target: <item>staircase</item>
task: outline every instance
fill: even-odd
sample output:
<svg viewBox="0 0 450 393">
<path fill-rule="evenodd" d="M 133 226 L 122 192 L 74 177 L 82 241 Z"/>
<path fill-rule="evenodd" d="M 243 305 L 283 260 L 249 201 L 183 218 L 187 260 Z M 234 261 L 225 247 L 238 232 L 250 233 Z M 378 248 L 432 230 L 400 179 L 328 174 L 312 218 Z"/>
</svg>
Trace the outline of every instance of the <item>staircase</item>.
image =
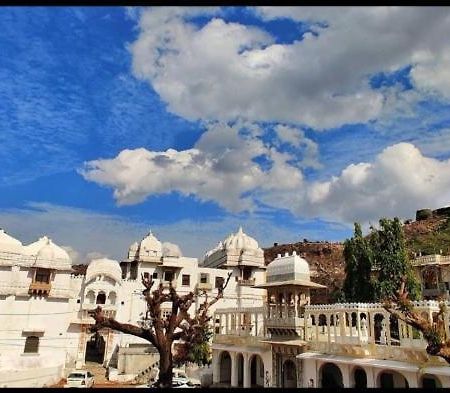
<svg viewBox="0 0 450 393">
<path fill-rule="evenodd" d="M 157 374 L 157 372 L 159 368 L 159 361 L 156 361 L 156 362 L 146 368 L 138 373 L 138 375 L 133 379 L 132 384 L 144 384 L 148 383 L 151 377 L 155 378 Z"/>
</svg>

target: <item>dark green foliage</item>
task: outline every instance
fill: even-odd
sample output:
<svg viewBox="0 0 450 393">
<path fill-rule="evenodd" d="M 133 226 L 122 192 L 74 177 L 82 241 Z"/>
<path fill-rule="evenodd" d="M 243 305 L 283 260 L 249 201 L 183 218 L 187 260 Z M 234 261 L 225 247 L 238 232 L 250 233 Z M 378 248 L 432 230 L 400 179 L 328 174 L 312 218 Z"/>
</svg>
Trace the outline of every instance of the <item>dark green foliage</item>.
<svg viewBox="0 0 450 393">
<path fill-rule="evenodd" d="M 376 231 L 372 229 L 372 233 L 370 237 L 370 244 L 373 254 L 373 260 L 374 264 L 378 269 L 378 278 L 375 287 L 375 298 L 380 301 L 395 296 L 402 279 L 406 278 L 406 288 L 412 301 L 420 298 L 420 287 L 415 278 L 413 272 L 412 267 L 409 261 L 405 244 L 403 229 L 399 219 L 395 218 L 392 220 L 384 218 L 379 221 L 380 229 Z"/>
<path fill-rule="evenodd" d="M 374 291 L 371 276 L 371 271 L 373 263 L 373 254 L 368 240 L 363 237 L 361 227 L 358 223 L 355 223 L 354 235 L 351 239 L 347 239 L 344 244 L 344 256 L 346 265 L 345 268 L 346 276 L 343 287 L 344 299 L 349 302 L 368 302 L 374 300 Z"/>
<path fill-rule="evenodd" d="M 188 361 L 196 364 L 202 366 L 211 364 L 212 358 L 210 346 L 210 340 L 213 335 L 212 331 L 209 325 L 206 325 L 202 332 L 203 338 L 201 342 L 194 344 L 190 351 L 188 355 Z"/>
</svg>

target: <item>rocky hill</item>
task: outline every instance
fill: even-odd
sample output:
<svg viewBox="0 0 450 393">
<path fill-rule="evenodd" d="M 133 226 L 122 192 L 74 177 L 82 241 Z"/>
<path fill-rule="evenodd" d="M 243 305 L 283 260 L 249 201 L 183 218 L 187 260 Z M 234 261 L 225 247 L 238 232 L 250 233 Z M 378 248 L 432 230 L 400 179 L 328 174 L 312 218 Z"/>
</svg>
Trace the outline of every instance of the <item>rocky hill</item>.
<svg viewBox="0 0 450 393">
<path fill-rule="evenodd" d="M 318 303 L 333 301 L 338 289 L 342 287 L 345 274 L 345 263 L 343 255 L 343 243 L 314 242 L 305 241 L 289 244 L 276 244 L 264 249 L 265 261 L 266 265 L 275 259 L 278 254 L 284 255 L 287 251 L 290 255 L 294 250 L 305 258 L 310 264 L 312 280 L 327 286 L 328 290 L 318 290 L 312 291 L 311 302 Z M 424 209 L 416 211 L 416 220 L 406 220 L 404 224 L 405 238 L 410 257 L 420 254 L 425 255 L 439 253 L 450 256 L 450 206 L 436 210 Z"/>
<path fill-rule="evenodd" d="M 276 258 L 278 254 L 285 255 L 286 252 L 290 254 L 295 251 L 309 262 L 311 271 L 311 280 L 327 286 L 327 290 L 313 290 L 311 301 L 317 304 L 327 302 L 332 298 L 335 291 L 342 286 L 344 278 L 344 268 L 345 264 L 343 254 L 343 243 L 317 242 L 310 242 L 305 239 L 304 241 L 292 244 L 283 244 L 279 245 L 276 243 L 271 247 L 264 249 L 265 263 L 268 264 Z"/>
</svg>

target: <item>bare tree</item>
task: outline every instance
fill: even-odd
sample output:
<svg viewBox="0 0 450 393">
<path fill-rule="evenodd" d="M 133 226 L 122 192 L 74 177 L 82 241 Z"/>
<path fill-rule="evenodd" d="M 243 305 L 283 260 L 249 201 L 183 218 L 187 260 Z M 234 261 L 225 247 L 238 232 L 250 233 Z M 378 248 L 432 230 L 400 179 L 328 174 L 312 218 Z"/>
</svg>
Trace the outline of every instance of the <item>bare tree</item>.
<svg viewBox="0 0 450 393">
<path fill-rule="evenodd" d="M 155 282 L 150 278 L 142 276 L 142 283 L 145 288 L 142 292 L 147 304 L 146 319 L 149 323 L 139 326 L 121 323 L 112 318 L 106 318 L 100 306 L 89 313 L 95 320 L 95 325 L 90 329 L 94 332 L 104 328 L 108 328 L 145 339 L 151 343 L 158 351 L 160 356 L 159 367 L 159 377 L 157 383 L 158 387 L 172 387 L 172 373 L 174 361 L 173 350 L 174 341 L 182 342 L 184 351 L 178 353 L 178 357 L 183 358 L 195 344 L 200 344 L 204 339 L 204 332 L 208 328 L 211 318 L 208 314 L 210 307 L 223 297 L 223 293 L 231 277 L 231 271 L 227 278 L 220 283 L 217 295 L 209 301 L 207 291 L 190 292 L 183 296 L 178 295 L 170 282 L 168 288 L 164 288 L 161 282 L 156 290 L 150 291 Z M 199 297 L 205 298 L 191 318 L 188 311 Z M 164 318 L 161 312 L 161 303 L 171 302 L 171 312 Z"/>
<path fill-rule="evenodd" d="M 421 332 L 428 344 L 426 348 L 426 352 L 431 355 L 442 357 L 450 365 L 450 341 L 445 331 L 445 314 L 447 311 L 447 305 L 443 302 L 440 303 L 440 309 L 437 315 L 436 321 L 430 321 L 415 310 L 413 305 L 408 295 L 406 288 L 405 280 L 403 280 L 400 287 L 395 297 L 386 301 L 383 306 L 389 312 L 400 320 L 411 326 Z"/>
</svg>

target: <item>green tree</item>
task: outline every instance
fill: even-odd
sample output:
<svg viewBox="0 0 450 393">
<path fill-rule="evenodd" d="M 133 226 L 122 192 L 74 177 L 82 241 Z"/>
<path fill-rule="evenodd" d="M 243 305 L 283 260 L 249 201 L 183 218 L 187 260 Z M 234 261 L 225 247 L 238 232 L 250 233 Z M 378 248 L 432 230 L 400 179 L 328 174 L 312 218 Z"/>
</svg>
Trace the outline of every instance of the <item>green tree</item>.
<svg viewBox="0 0 450 393">
<path fill-rule="evenodd" d="M 371 277 L 371 273 L 373 261 L 373 254 L 368 240 L 363 236 L 360 224 L 354 223 L 354 236 L 344 242 L 344 252 L 346 277 L 344 282 L 343 289 L 345 300 L 351 302 L 368 302 L 374 300 L 374 288 Z"/>
<path fill-rule="evenodd" d="M 375 287 L 375 298 L 379 301 L 395 297 L 400 283 L 404 278 L 406 284 L 406 288 L 412 300 L 416 300 L 420 298 L 420 287 L 414 275 L 411 263 L 408 258 L 405 242 L 403 230 L 400 220 L 397 217 L 393 219 L 382 218 L 379 222 L 380 226 L 379 230 L 372 229 L 370 236 L 370 244 L 373 254 L 373 262 L 378 271 L 378 278 Z"/>
</svg>

